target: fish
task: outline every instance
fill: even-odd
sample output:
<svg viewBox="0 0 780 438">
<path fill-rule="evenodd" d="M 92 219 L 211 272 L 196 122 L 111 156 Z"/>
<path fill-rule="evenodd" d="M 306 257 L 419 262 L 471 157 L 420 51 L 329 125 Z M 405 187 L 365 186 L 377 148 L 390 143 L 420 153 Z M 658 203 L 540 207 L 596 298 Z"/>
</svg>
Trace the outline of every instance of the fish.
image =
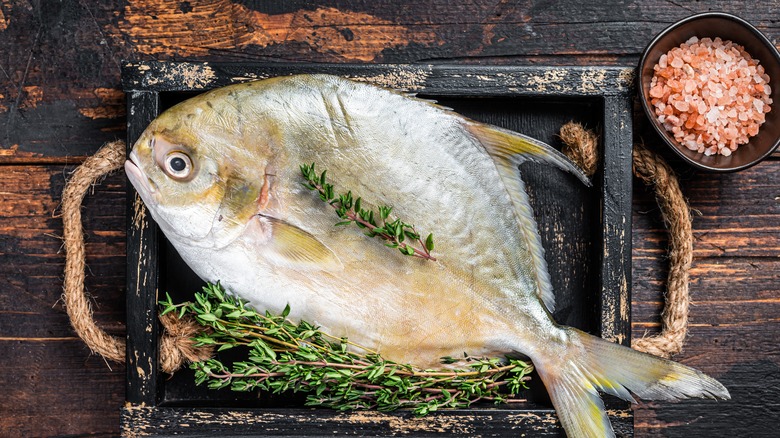
<svg viewBox="0 0 780 438">
<path fill-rule="evenodd" d="M 693 368 L 618 345 L 554 321 L 555 298 L 539 234 L 519 166 L 528 160 L 543 163 L 569 173 L 589 186 L 588 178 L 562 154 L 545 143 L 520 134 L 465 118 L 449 109 L 405 93 L 331 75 L 289 75 L 214 89 L 173 106 L 153 120 L 135 143 L 125 165 L 126 174 L 158 226 L 192 270 L 205 281 L 218 282 L 256 308 L 279 313 L 289 306 L 289 319 L 312 322 L 326 332 L 379 352 L 384 358 L 425 368 L 436 367 L 442 357 L 489 357 L 522 356 L 532 360 L 569 437 L 614 437 L 599 391 L 635 403 L 634 396 L 650 400 L 673 400 L 691 397 L 729 399 L 728 390 L 716 380 Z M 436 262 L 408 256 L 387 248 L 380 239 L 368 239 L 358 227 L 336 227 L 334 209 L 303 185 L 300 166 L 311 162 L 326 170 L 334 187 L 359 193 L 365 203 L 392 205 L 394 215 L 436 235 Z"/>
</svg>

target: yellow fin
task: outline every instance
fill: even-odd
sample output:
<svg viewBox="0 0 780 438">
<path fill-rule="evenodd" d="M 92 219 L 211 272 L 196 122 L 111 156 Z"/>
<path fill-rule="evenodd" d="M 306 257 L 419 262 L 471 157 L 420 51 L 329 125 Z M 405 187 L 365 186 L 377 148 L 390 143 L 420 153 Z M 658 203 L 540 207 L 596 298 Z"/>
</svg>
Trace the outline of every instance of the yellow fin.
<svg viewBox="0 0 780 438">
<path fill-rule="evenodd" d="M 565 328 L 568 344 L 549 344 L 562 349 L 553 348 L 543 356 L 532 358 L 536 369 L 545 385 L 568 437 L 615 437 L 598 391 L 613 395 L 630 402 L 636 402 L 632 394 L 647 400 L 676 400 L 693 397 L 729 400 L 730 396 L 727 389 L 714 379 L 684 365 L 636 351 L 621 345 L 612 343 L 572 328 Z"/>
<path fill-rule="evenodd" d="M 344 267 L 335 253 L 310 233 L 296 226 L 281 220 L 267 216 L 259 216 L 259 220 L 269 221 L 271 228 L 271 240 L 264 246 L 264 250 L 269 252 L 270 258 L 280 264 L 295 268 L 326 270 L 330 271 L 339 270 Z"/>
<path fill-rule="evenodd" d="M 551 164 L 578 177 L 586 186 L 591 186 L 589 179 L 582 171 L 560 152 L 545 143 L 527 136 L 498 127 L 475 122 L 466 122 L 465 127 L 485 148 L 491 157 L 498 162 L 519 164 L 527 160 Z"/>
</svg>

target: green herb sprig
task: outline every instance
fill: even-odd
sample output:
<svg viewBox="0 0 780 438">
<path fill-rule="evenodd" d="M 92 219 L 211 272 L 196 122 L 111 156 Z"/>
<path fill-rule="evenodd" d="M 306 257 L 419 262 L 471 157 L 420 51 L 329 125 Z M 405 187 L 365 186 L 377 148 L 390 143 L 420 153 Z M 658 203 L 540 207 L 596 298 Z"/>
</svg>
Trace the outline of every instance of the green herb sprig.
<svg viewBox="0 0 780 438">
<path fill-rule="evenodd" d="M 398 219 L 389 220 L 393 208 L 389 206 L 379 206 L 377 214 L 372 210 L 363 209 L 361 205 L 362 199 L 358 196 L 355 200 L 351 191 L 337 196 L 332 185 L 326 181 L 326 169 L 319 175 L 315 170 L 315 163 L 309 165 L 304 164 L 299 167 L 306 181 L 303 186 L 318 192 L 321 200 L 331 205 L 342 220 L 335 225 L 341 226 L 353 223 L 366 230 L 365 234 L 370 237 L 378 237 L 386 241 L 386 246 L 398 249 L 402 254 L 434 261 L 437 259 L 429 253 L 434 249 L 433 234 L 429 234 L 423 242 L 421 235 L 413 226 Z M 417 242 L 419 249 L 404 241 L 407 239 Z"/>
<path fill-rule="evenodd" d="M 287 319 L 290 311 L 289 306 L 279 315 L 257 312 L 244 301 L 230 295 L 218 284 L 207 284 L 200 293 L 196 293 L 194 302 L 174 304 L 169 294 L 162 302 L 163 313 L 178 312 L 179 316 L 190 315 L 204 327 L 204 332 L 195 338 L 198 346 L 213 345 L 220 351 L 236 348 L 246 353 L 246 360 L 226 364 L 217 358 L 191 364 L 197 384 L 205 384 L 214 389 L 228 387 L 235 391 L 307 392 L 307 406 L 322 406 L 340 410 L 369 409 L 387 411 L 410 407 L 416 415 L 423 415 L 441 408 L 463 408 L 483 399 L 497 403 L 525 401 L 515 397 L 525 387 L 533 366 L 517 359 L 500 360 L 465 357 L 460 361 L 444 357 L 443 363 L 464 363 L 465 370 L 421 370 L 414 367 L 385 360 L 377 353 L 343 339 L 335 338 L 306 322 L 293 323 Z"/>
</svg>

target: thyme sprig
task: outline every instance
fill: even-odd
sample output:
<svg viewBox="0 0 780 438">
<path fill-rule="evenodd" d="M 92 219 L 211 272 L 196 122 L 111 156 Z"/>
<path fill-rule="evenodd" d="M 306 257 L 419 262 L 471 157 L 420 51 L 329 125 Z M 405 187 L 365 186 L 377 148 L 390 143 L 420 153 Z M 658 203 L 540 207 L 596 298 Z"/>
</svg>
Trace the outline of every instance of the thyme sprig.
<svg viewBox="0 0 780 438">
<path fill-rule="evenodd" d="M 413 226 L 398 219 L 390 220 L 392 206 L 379 206 L 376 215 L 374 210 L 362 209 L 362 198 L 358 197 L 354 199 L 351 190 L 344 194 L 336 195 L 333 185 L 326 181 L 327 169 L 319 174 L 315 170 L 315 163 L 309 165 L 304 164 L 299 167 L 306 181 L 304 186 L 319 193 L 320 199 L 333 207 L 341 220 L 343 221 L 336 223 L 336 227 L 353 223 L 366 230 L 365 234 L 370 237 L 378 237 L 386 241 L 386 246 L 398 249 L 402 254 L 434 261 L 437 259 L 429 253 L 434 249 L 433 234 L 428 234 L 424 242 L 419 232 Z M 407 239 L 417 243 L 418 249 L 408 243 Z"/>
<path fill-rule="evenodd" d="M 246 359 L 228 364 L 216 358 L 191 364 L 197 384 L 205 384 L 214 389 L 229 387 L 233 391 L 307 392 L 306 405 L 327 407 L 340 410 L 369 409 L 388 411 L 410 407 L 416 415 L 423 415 L 441 408 L 463 408 L 481 400 L 503 403 L 523 401 L 516 396 L 525 386 L 533 366 L 516 359 L 503 360 L 466 357 L 460 361 L 443 357 L 443 364 L 462 363 L 465 369 L 422 370 L 407 364 L 400 364 L 383 359 L 379 354 L 343 339 L 333 337 L 304 321 L 295 324 L 288 319 L 289 306 L 279 315 L 257 312 L 244 301 L 230 295 L 218 284 L 207 284 L 200 293 L 196 293 L 194 302 L 174 304 L 169 294 L 162 302 L 162 313 L 178 312 L 179 316 L 192 315 L 205 329 L 195 339 L 198 346 L 213 345 L 220 351 L 235 348 L 246 354 Z"/>
</svg>

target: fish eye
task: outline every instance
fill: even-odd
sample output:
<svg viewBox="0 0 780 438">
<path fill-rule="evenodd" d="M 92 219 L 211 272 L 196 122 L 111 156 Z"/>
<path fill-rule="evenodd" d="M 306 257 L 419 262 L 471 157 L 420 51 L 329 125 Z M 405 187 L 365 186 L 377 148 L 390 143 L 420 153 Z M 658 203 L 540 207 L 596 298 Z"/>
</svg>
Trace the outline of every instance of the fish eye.
<svg viewBox="0 0 780 438">
<path fill-rule="evenodd" d="M 164 165 L 164 169 L 168 175 L 175 179 L 182 180 L 186 179 L 192 172 L 192 161 L 188 155 L 180 151 L 175 151 L 168 154 L 165 159 Z"/>
</svg>

